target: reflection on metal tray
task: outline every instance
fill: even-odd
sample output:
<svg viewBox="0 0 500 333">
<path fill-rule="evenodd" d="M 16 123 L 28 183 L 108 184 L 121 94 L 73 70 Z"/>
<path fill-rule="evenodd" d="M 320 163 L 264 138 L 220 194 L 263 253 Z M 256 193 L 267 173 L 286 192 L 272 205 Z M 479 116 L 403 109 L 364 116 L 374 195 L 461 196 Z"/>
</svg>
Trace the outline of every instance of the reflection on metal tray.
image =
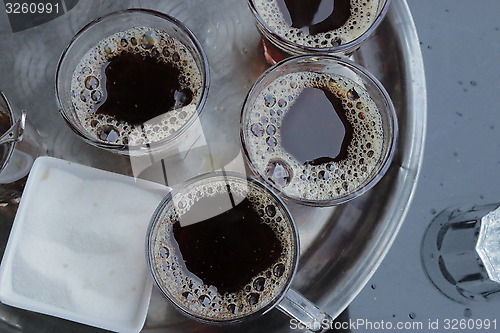
<svg viewBox="0 0 500 333">
<path fill-rule="evenodd" d="M 126 157 L 115 155 L 87 145 L 69 130 L 58 113 L 53 89 L 56 65 L 60 54 L 74 34 L 89 21 L 112 11 L 135 7 L 149 8 L 165 12 L 184 22 L 198 37 L 208 55 L 212 80 L 206 107 L 202 115 L 203 130 L 218 163 L 222 165 L 233 159 L 239 153 L 239 116 L 244 99 L 253 82 L 267 67 L 260 49 L 260 38 L 244 1 L 222 0 L 208 2 L 200 0 L 142 1 L 115 1 L 91 0 L 79 2 L 64 14 L 38 26 L 13 33 L 6 12 L 0 13 L 0 69 L 3 74 L 0 85 L 16 109 L 26 109 L 32 122 L 37 125 L 41 135 L 48 145 L 50 155 L 103 169 L 126 174 L 130 174 L 130 164 Z M 378 266 L 389 248 L 403 220 L 412 197 L 420 167 L 425 134 L 426 114 L 426 90 L 420 47 L 411 15 L 405 1 L 394 1 L 386 18 L 376 32 L 353 56 L 354 60 L 367 68 L 385 85 L 394 102 L 398 115 L 400 134 L 396 155 L 387 175 L 371 190 L 359 198 L 335 208 L 314 208 L 289 205 L 297 222 L 301 239 L 301 254 L 299 270 L 292 286 L 334 316 L 339 315 L 357 294 Z M 5 332 L 99 332 L 100 330 L 55 318 L 13 308 L 0 304 L 0 329 Z M 200 324 L 192 321 L 179 314 L 165 301 L 157 290 L 154 290 L 144 332 L 200 332 Z M 288 319 L 277 311 L 272 311 L 263 317 L 236 327 L 211 327 L 209 332 L 226 332 L 236 330 L 244 332 L 285 332 L 289 326 Z M 4 249 L 16 207 L 0 207 L 0 252 Z"/>
</svg>

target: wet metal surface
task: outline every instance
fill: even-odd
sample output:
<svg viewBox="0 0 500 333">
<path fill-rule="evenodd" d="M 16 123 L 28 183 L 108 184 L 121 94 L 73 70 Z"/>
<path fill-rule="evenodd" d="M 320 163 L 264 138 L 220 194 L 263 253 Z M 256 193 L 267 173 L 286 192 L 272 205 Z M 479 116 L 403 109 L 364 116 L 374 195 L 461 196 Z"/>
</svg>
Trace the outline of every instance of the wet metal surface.
<svg viewBox="0 0 500 333">
<path fill-rule="evenodd" d="M 262 55 L 257 31 L 244 1 L 222 0 L 211 2 L 210 7 L 202 0 L 174 1 L 93 1 L 81 1 L 65 14 L 38 26 L 13 33 L 6 13 L 0 13 L 0 70 L 3 74 L 0 85 L 16 109 L 25 109 L 47 143 L 50 155 L 103 169 L 130 175 L 130 165 L 127 159 L 87 145 L 72 133 L 58 114 L 54 92 L 55 70 L 59 56 L 73 35 L 89 21 L 112 11 L 133 7 L 151 8 L 165 12 L 184 22 L 198 37 L 208 56 L 212 80 L 205 111 L 202 115 L 203 130 L 213 152 L 215 161 L 224 165 L 239 153 L 239 117 L 244 98 L 254 81 L 267 67 Z M 290 205 L 290 209 L 298 225 L 301 239 L 301 255 L 299 269 L 292 286 L 335 317 L 343 311 L 365 284 L 383 259 L 403 221 L 412 198 L 421 164 L 426 124 L 426 89 L 420 47 L 411 15 L 405 1 L 394 1 L 387 17 L 377 31 L 354 55 L 354 59 L 374 74 L 384 85 L 393 99 L 398 116 L 400 135 L 395 158 L 386 176 L 371 190 L 359 198 L 336 208 L 313 208 Z M 227 332 L 237 330 L 243 332 L 283 332 L 289 329 L 288 319 L 277 311 L 272 311 L 264 317 L 237 327 L 204 327 L 182 316 L 165 301 L 156 289 L 153 294 L 144 332 L 198 332 L 205 329 L 211 332 Z M 99 332 L 97 329 L 45 316 L 0 305 L 0 330 L 7 332 Z M 2 253 L 16 207 L 7 207 L 0 210 L 0 248 Z"/>
</svg>

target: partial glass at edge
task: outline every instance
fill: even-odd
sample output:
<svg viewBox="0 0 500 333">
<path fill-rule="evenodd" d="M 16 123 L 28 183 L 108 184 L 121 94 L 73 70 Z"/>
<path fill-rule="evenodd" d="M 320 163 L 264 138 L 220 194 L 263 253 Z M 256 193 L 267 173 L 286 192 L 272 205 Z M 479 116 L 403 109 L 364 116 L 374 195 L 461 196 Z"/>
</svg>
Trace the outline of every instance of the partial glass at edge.
<svg viewBox="0 0 500 333">
<path fill-rule="evenodd" d="M 264 38 L 281 51 L 289 55 L 320 54 L 341 55 L 349 55 L 353 52 L 373 33 L 383 20 L 388 11 L 390 4 L 392 0 L 383 0 L 379 1 L 376 18 L 366 31 L 365 31 L 358 37 L 353 40 L 337 46 L 323 47 L 311 47 L 294 43 L 280 36 L 267 25 L 258 12 L 255 5 L 255 0 L 247 0 L 248 5 L 254 17 L 258 29 Z M 271 59 L 271 63 L 275 63 L 280 60 L 274 61 L 276 59 Z"/>
<path fill-rule="evenodd" d="M 35 128 L 29 123 L 29 116 L 24 124 L 23 133 L 20 140 L 3 144 L 0 157 L 0 206 L 18 202 L 22 194 L 29 173 L 32 165 L 36 157 L 46 154 L 46 147 Z M 9 127 L 13 125 L 25 112 L 19 112 L 13 109 L 6 96 L 0 90 L 0 112 L 2 116 L 9 118 Z"/>
<path fill-rule="evenodd" d="M 330 327 L 333 318 L 315 305 L 299 293 L 289 288 L 297 270 L 300 250 L 300 241 L 297 229 L 294 220 L 283 201 L 279 198 L 264 184 L 251 177 L 232 172 L 214 172 L 195 177 L 183 184 L 178 186 L 177 188 L 189 186 L 197 182 L 212 178 L 217 179 L 226 179 L 226 183 L 231 178 L 244 182 L 245 181 L 268 193 L 287 215 L 291 225 L 296 246 L 294 253 L 294 265 L 282 291 L 268 304 L 259 310 L 241 318 L 223 321 L 224 320 L 212 320 L 200 317 L 195 314 L 191 313 L 177 301 L 174 297 L 170 295 L 168 288 L 164 286 L 156 272 L 153 256 L 154 256 L 154 239 L 159 227 L 174 199 L 176 187 L 169 193 L 158 206 L 151 219 L 148 229 L 146 241 L 146 250 L 147 262 L 154 281 L 165 298 L 181 312 L 188 317 L 201 322 L 209 324 L 225 325 L 243 322 L 249 319 L 263 315 L 274 308 L 276 308 L 308 329 L 313 332 L 322 332 Z"/>
<path fill-rule="evenodd" d="M 9 127 L 13 125 L 15 121 L 13 112 L 11 107 L 5 95 L 0 91 L 0 110 L 1 116 L 5 117 L 9 119 Z M 15 142 L 4 144 L 4 147 L 2 147 L 0 158 L 0 174 L 6 166 L 14 150 Z M 4 133 L 0 133 L 0 135 L 2 134 Z"/>
<path fill-rule="evenodd" d="M 56 95 L 61 115 L 69 126 L 78 136 L 91 145 L 121 154 L 128 155 L 140 156 L 170 148 L 176 145 L 191 125 L 197 120 L 203 109 L 208 92 L 209 82 L 209 70 L 208 61 L 205 53 L 196 37 L 183 23 L 168 15 L 160 12 L 144 9 L 129 9 L 121 11 L 114 12 L 99 18 L 89 23 L 74 36 L 61 56 L 56 73 Z M 75 68 L 86 52 L 93 48 L 99 42 L 110 35 L 136 27 L 148 27 L 166 31 L 172 36 L 177 39 L 191 52 L 200 72 L 202 81 L 200 97 L 194 113 L 176 132 L 163 139 L 151 143 L 132 145 L 106 142 L 98 140 L 85 129 L 78 118 L 72 100 L 71 84 Z"/>
</svg>

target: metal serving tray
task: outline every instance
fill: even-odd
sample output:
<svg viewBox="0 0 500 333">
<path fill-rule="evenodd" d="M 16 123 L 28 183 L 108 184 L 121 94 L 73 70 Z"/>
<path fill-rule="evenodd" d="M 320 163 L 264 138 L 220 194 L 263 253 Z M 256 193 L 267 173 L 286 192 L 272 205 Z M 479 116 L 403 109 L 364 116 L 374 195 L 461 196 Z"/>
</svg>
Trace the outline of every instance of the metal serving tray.
<svg viewBox="0 0 500 333">
<path fill-rule="evenodd" d="M 27 109 L 30 122 L 37 127 L 48 148 L 48 155 L 119 173 L 130 174 L 130 164 L 127 158 L 100 150 L 85 143 L 70 131 L 58 114 L 54 90 L 56 65 L 60 55 L 74 34 L 89 21 L 112 11 L 128 8 L 148 8 L 162 11 L 181 20 L 197 35 L 208 56 L 211 75 L 211 86 L 202 119 L 204 134 L 213 151 L 219 151 L 219 163 L 224 164 L 239 153 L 239 117 L 244 98 L 254 81 L 267 68 L 259 43 L 260 39 L 245 1 L 221 0 L 106 1 L 102 0 L 66 1 L 65 10 L 74 7 L 55 19 L 32 28 L 13 33 L 6 12 L 0 12 L 0 88 L 4 91 L 16 109 Z M 365 284 L 381 262 L 397 234 L 411 201 L 421 165 L 426 125 L 426 91 L 424 71 L 419 42 L 409 8 L 404 0 L 393 1 L 386 18 L 373 36 L 368 39 L 352 58 L 373 73 L 384 85 L 393 99 L 398 117 L 400 132 L 396 155 L 388 172 L 379 184 L 359 198 L 334 208 L 311 208 L 289 204 L 298 226 L 302 244 L 299 269 L 292 286 L 335 317 L 345 309 Z M 258 319 L 238 326 L 220 327 L 209 327 L 186 318 L 180 314 L 154 289 L 144 332 L 280 332 L 291 331 L 288 318 L 275 310 Z M 0 304 L 0 332 L 98 332 L 102 330 L 10 307 Z M 3 254 L 16 208 L 15 204 L 0 208 L 0 254 Z"/>
</svg>

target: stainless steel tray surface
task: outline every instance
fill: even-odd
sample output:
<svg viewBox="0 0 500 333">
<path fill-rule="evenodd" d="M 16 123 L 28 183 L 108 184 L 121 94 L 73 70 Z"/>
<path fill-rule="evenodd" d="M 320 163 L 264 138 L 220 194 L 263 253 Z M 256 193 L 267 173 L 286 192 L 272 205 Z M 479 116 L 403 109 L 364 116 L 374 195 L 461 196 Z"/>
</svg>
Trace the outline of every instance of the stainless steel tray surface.
<svg viewBox="0 0 500 333">
<path fill-rule="evenodd" d="M 56 65 L 62 51 L 77 31 L 91 20 L 115 10 L 130 8 L 149 8 L 164 12 L 181 20 L 197 35 L 207 54 L 211 73 L 211 84 L 206 105 L 201 118 L 205 136 L 215 156 L 216 163 L 223 165 L 239 154 L 239 117 L 244 99 L 252 84 L 267 67 L 259 44 L 260 39 L 245 1 L 223 0 L 116 1 L 88 0 L 78 2 L 74 8 L 53 20 L 29 29 L 13 33 L 5 12 L 0 13 L 0 89 L 4 91 L 16 109 L 26 109 L 30 122 L 36 126 L 47 146 L 49 155 L 119 173 L 131 174 L 129 159 L 90 146 L 73 134 L 58 114 L 54 90 Z M 290 209 L 298 225 L 301 242 L 301 253 L 299 269 L 292 286 L 335 317 L 345 309 L 365 284 L 381 262 L 397 234 L 410 204 L 420 170 L 426 123 L 426 93 L 424 72 L 419 42 L 410 12 L 405 0 L 393 1 L 385 21 L 353 56 L 354 60 L 372 72 L 385 86 L 392 98 L 397 112 L 400 132 L 396 155 L 388 172 L 381 182 L 364 195 L 345 204 L 332 208 L 312 208 L 289 204 Z M 179 314 L 154 288 L 144 332 L 284 332 L 290 330 L 288 318 L 275 309 L 262 317 L 238 326 L 210 327 L 193 321 Z M 100 332 L 101 330 L 51 317 L 13 308 L 0 304 L 0 332 Z M 0 207 L 0 255 L 4 252 L 16 206 Z"/>
</svg>

